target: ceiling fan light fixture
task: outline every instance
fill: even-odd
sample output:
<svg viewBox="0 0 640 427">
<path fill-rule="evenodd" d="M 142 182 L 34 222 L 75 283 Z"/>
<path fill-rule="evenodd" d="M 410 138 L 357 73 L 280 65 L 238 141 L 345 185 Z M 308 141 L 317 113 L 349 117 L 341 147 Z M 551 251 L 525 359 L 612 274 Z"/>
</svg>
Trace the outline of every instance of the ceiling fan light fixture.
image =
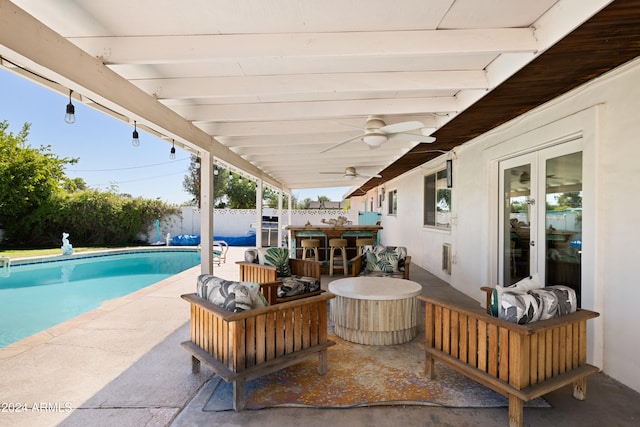
<svg viewBox="0 0 640 427">
<path fill-rule="evenodd" d="M 378 147 L 385 143 L 387 140 L 387 135 L 383 133 L 376 132 L 372 132 L 367 134 L 362 137 L 363 141 L 368 145 L 372 147 Z"/>
</svg>

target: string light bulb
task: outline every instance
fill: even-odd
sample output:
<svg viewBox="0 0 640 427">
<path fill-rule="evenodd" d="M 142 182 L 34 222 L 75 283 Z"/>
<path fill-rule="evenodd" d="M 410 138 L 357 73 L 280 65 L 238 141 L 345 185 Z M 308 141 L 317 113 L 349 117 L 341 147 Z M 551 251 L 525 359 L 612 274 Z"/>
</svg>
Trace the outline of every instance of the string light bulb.
<svg viewBox="0 0 640 427">
<path fill-rule="evenodd" d="M 170 156 L 169 156 L 171 160 L 175 159 L 176 155 L 175 145 L 175 141 L 173 139 L 172 142 L 172 146 L 170 152 Z"/>
<path fill-rule="evenodd" d="M 137 124 L 135 120 L 134 121 L 134 130 L 132 134 L 132 141 L 131 141 L 133 146 L 136 147 L 140 145 L 139 135 L 137 129 Z"/>
<path fill-rule="evenodd" d="M 75 108 L 71 100 L 72 92 L 73 92 L 70 88 L 69 93 L 69 102 L 66 107 L 66 112 L 65 117 L 64 119 L 66 123 L 71 124 L 75 123 Z"/>
<path fill-rule="evenodd" d="M 195 162 L 195 166 L 194 164 L 195 169 L 200 169 L 201 167 L 201 161 L 199 157 L 196 157 Z"/>
</svg>

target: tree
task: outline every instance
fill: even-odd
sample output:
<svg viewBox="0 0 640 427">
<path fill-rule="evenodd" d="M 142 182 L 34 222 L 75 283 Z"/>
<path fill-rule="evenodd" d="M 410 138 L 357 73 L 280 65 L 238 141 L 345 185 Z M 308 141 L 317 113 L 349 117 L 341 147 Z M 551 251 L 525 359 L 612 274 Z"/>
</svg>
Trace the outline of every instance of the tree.
<svg viewBox="0 0 640 427">
<path fill-rule="evenodd" d="M 76 163 L 78 159 L 60 158 L 51 152 L 50 146 L 33 148 L 26 143 L 30 124 L 25 124 L 17 136 L 8 131 L 8 123 L 3 120 L 0 124 L 0 228 L 5 228 L 7 241 L 14 245 L 50 245 L 59 244 L 62 231 L 73 232 L 74 243 L 97 245 L 139 243 L 140 236 L 144 236 L 156 219 L 179 213 L 178 208 L 158 200 L 147 200 L 119 194 L 117 184 L 111 184 L 109 190 L 104 192 L 89 189 L 81 178 L 72 179 L 66 176 L 64 170 L 66 165 Z"/>
<path fill-rule="evenodd" d="M 188 171 L 183 180 L 183 189 L 192 196 L 191 203 L 199 208 L 201 207 L 201 202 L 200 198 L 201 190 L 201 168 L 197 156 L 191 154 L 191 160 Z M 214 165 L 213 186 L 213 203 L 214 207 L 222 208 L 227 205 L 227 194 L 230 172 L 229 170 Z"/>
<path fill-rule="evenodd" d="M 5 120 L 0 123 L 0 228 L 9 228 L 10 224 L 27 215 L 59 191 L 63 191 L 66 185 L 70 190 L 72 181 L 64 174 L 65 165 L 77 163 L 77 159 L 69 158 L 60 158 L 51 152 L 50 146 L 43 146 L 39 148 L 33 148 L 26 143 L 30 126 L 27 122 L 16 136 L 13 132 L 8 132 L 9 123 Z M 81 183 L 76 181 L 76 185 Z"/>
<path fill-rule="evenodd" d="M 322 206 L 324 202 L 328 201 L 332 201 L 331 200 L 329 197 L 325 196 L 318 196 L 317 201 L 321 203 L 321 207 Z"/>
<path fill-rule="evenodd" d="M 306 197 L 300 204 L 299 207 L 301 209 L 309 209 L 310 205 L 312 201 L 311 198 Z"/>
<path fill-rule="evenodd" d="M 278 192 L 272 189 L 267 187 L 263 193 L 263 199 L 266 203 L 269 208 L 278 208 Z M 284 209 L 288 208 L 288 196 L 285 194 L 283 194 L 282 205 Z M 296 208 L 297 201 L 294 195 L 292 198 L 292 207 Z"/>
<path fill-rule="evenodd" d="M 226 207 L 233 209 L 252 209 L 256 208 L 256 188 L 257 186 L 255 181 L 245 178 L 235 173 L 231 173 L 227 182 L 227 191 L 226 195 L 228 199 L 228 203 Z"/>
<path fill-rule="evenodd" d="M 231 173 L 228 169 L 223 168 L 215 166 L 214 168 L 213 185 L 213 201 L 214 207 L 221 208 L 226 207 L 227 194 L 229 187 L 229 181 Z"/>
<path fill-rule="evenodd" d="M 72 193 L 78 191 L 83 191 L 89 189 L 86 183 L 80 176 L 75 178 L 68 178 L 64 179 L 61 185 L 63 189 L 67 191 L 68 193 Z"/>
<path fill-rule="evenodd" d="M 213 205 L 217 208 L 224 208 L 247 209 L 255 208 L 256 189 L 257 185 L 255 181 L 241 176 L 224 168 L 215 165 L 213 179 Z M 200 208 L 201 174 L 201 170 L 197 164 L 197 157 L 192 155 L 188 173 L 183 180 L 183 189 L 187 192 L 192 195 L 192 203 Z M 263 194 L 263 199 L 270 208 L 277 208 L 278 194 L 275 190 L 265 187 Z M 283 198 L 283 206 L 288 207 L 288 199 L 286 195 Z M 293 198 L 294 208 L 297 199 Z"/>
<path fill-rule="evenodd" d="M 183 189 L 192 196 L 191 204 L 197 206 L 199 209 L 201 206 L 200 202 L 201 184 L 201 172 L 200 163 L 196 155 L 190 155 L 190 164 L 188 169 L 188 173 L 183 179 Z"/>
<path fill-rule="evenodd" d="M 582 207 L 582 192 L 564 192 L 559 195 L 557 199 L 557 203 L 559 207 L 579 208 Z"/>
</svg>

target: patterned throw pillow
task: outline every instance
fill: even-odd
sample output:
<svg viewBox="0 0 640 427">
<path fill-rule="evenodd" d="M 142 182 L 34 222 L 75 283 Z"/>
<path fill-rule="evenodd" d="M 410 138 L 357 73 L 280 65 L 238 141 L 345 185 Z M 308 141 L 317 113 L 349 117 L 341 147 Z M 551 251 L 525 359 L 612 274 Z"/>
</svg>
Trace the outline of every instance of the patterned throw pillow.
<svg viewBox="0 0 640 427">
<path fill-rule="evenodd" d="M 260 292 L 258 284 L 249 282 L 238 282 L 225 280 L 215 276 L 205 274 L 198 276 L 197 285 L 197 295 L 231 312 L 237 313 L 256 308 L 267 306 L 268 304 Z"/>
<path fill-rule="evenodd" d="M 291 277 L 291 272 L 289 264 L 289 254 L 287 248 L 271 247 L 269 248 L 258 248 L 259 256 L 258 255 L 260 265 L 267 265 L 276 267 L 276 277 Z"/>
<path fill-rule="evenodd" d="M 310 292 L 314 292 L 320 289 L 320 280 L 310 277 L 293 275 L 282 279 L 282 285 L 279 286 L 277 290 L 277 295 L 279 298 L 288 297 Z"/>
<path fill-rule="evenodd" d="M 377 257 L 375 253 L 373 252 L 365 252 L 364 255 L 364 270 L 369 271 L 375 271 L 377 267 Z"/>
<path fill-rule="evenodd" d="M 398 272 L 404 271 L 404 263 L 406 256 L 406 248 L 402 247 L 386 247 L 382 245 L 378 245 L 371 251 L 365 252 L 365 271 L 370 272 L 399 273 Z"/>
<path fill-rule="evenodd" d="M 247 249 L 244 254 L 244 258 L 245 262 L 252 263 L 258 263 L 258 250 L 256 249 Z"/>
</svg>

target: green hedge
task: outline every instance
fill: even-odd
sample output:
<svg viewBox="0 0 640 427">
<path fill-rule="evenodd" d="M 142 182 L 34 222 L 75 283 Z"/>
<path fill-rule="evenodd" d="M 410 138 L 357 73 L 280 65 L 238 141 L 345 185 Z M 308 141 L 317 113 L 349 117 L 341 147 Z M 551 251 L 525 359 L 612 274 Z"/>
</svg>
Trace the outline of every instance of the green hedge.
<svg viewBox="0 0 640 427">
<path fill-rule="evenodd" d="M 22 219 L 6 226 L 6 243 L 14 245 L 29 245 L 46 246 L 60 243 L 63 231 L 69 233 L 73 245 L 122 245 L 140 243 L 139 238 L 154 226 L 155 220 L 179 213 L 179 208 L 161 201 L 126 197 L 112 193 L 93 190 L 87 190 L 71 193 L 54 195 Z"/>
</svg>

